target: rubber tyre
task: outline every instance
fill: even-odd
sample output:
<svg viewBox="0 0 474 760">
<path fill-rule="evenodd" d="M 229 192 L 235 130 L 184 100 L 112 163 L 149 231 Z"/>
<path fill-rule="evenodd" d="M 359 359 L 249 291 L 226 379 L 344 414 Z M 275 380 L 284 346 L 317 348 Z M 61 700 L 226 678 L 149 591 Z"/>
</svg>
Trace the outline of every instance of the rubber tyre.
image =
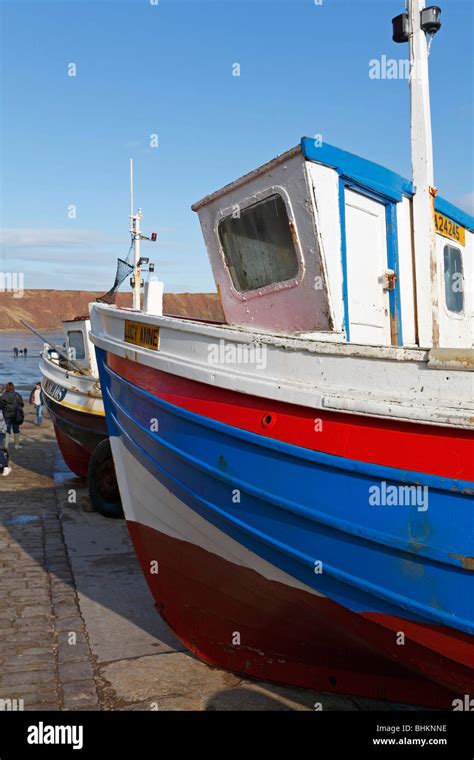
<svg viewBox="0 0 474 760">
<path fill-rule="evenodd" d="M 106 517 L 116 519 L 124 517 L 122 505 L 115 473 L 115 469 L 109 439 L 107 438 L 100 442 L 94 450 L 90 458 L 88 469 L 88 483 L 90 499 L 94 510 Z"/>
</svg>

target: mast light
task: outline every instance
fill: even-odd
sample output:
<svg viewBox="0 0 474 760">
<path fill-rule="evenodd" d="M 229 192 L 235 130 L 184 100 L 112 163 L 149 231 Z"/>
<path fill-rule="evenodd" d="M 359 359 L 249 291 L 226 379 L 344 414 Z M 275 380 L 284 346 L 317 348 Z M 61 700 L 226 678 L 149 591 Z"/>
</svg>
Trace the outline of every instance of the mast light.
<svg viewBox="0 0 474 760">
<path fill-rule="evenodd" d="M 426 33 L 432 36 L 441 28 L 441 22 L 440 18 L 441 10 L 440 6 L 429 6 L 421 10 L 421 20 L 420 25 L 422 30 Z"/>
<path fill-rule="evenodd" d="M 440 16 L 441 10 L 439 6 L 430 6 L 421 10 L 420 17 L 420 28 L 427 34 L 433 37 L 440 28 L 441 24 Z M 408 13 L 402 13 L 392 19 L 392 38 L 394 42 L 399 43 L 408 42 L 410 33 L 409 28 L 409 18 Z"/>
<path fill-rule="evenodd" d="M 407 42 L 409 38 L 409 32 L 408 13 L 403 13 L 398 16 L 392 19 L 392 27 L 393 29 L 392 38 L 394 42 L 399 43 Z"/>
</svg>

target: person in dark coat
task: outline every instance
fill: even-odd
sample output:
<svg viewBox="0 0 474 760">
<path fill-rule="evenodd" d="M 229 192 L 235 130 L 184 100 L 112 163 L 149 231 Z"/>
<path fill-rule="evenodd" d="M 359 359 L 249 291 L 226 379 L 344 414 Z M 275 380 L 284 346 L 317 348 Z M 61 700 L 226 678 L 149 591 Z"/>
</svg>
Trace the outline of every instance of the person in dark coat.
<svg viewBox="0 0 474 760">
<path fill-rule="evenodd" d="M 20 428 L 24 420 L 24 413 L 23 409 L 24 403 L 19 393 L 15 392 L 14 383 L 8 382 L 0 400 L 0 409 L 3 413 L 7 431 L 6 442 L 6 448 L 8 449 L 11 434 L 13 431 L 15 449 L 20 449 Z"/>
</svg>

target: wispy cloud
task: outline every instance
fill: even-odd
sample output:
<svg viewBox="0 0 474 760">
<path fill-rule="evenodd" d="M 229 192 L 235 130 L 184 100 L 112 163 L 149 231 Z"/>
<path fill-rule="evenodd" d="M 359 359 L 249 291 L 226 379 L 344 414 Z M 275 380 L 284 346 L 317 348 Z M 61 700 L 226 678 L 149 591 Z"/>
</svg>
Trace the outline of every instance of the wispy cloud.
<svg viewBox="0 0 474 760">
<path fill-rule="evenodd" d="M 93 230 L 82 230 L 67 228 L 2 228 L 0 232 L 0 245 L 11 248 L 68 248 L 83 247 L 90 248 L 98 245 L 123 243 L 123 239 L 115 238 Z"/>
<path fill-rule="evenodd" d="M 126 234 L 119 237 L 111 236 L 95 230 L 82 230 L 66 228 L 52 228 L 48 229 L 34 228 L 2 228 L 0 232 L 0 259 L 12 259 L 16 261 L 50 263 L 61 262 L 79 265 L 93 261 L 96 267 L 105 266 L 107 262 L 126 255 L 130 241 Z M 154 249 L 179 249 L 184 245 L 176 241 L 168 241 L 159 239 Z M 162 228 L 161 232 L 168 232 L 172 229 Z"/>
<path fill-rule="evenodd" d="M 0 271 L 13 272 L 23 272 L 25 279 L 25 287 L 54 287 L 53 279 L 57 279 L 57 287 L 75 289 L 107 289 L 111 284 L 115 275 L 117 258 L 125 258 L 128 252 L 130 240 L 127 235 L 117 237 L 94 230 L 85 230 L 66 228 L 2 228 L 0 232 Z M 182 271 L 183 254 L 187 254 L 190 249 L 189 241 L 173 240 L 174 228 L 163 228 L 157 230 L 159 237 L 156 244 L 147 245 L 145 253 L 155 264 L 157 273 L 166 273 L 166 280 L 173 279 L 174 272 Z M 166 234 L 168 239 L 164 239 L 160 236 Z"/>
<path fill-rule="evenodd" d="M 0 232 L 0 260 L 26 264 L 53 264 L 57 266 L 61 263 L 68 264 L 89 264 L 94 262 L 95 266 L 103 264 L 108 259 L 112 261 L 115 255 L 125 255 L 127 248 L 127 238 L 118 239 L 96 231 L 89 230 L 57 229 L 2 228 Z"/>
</svg>

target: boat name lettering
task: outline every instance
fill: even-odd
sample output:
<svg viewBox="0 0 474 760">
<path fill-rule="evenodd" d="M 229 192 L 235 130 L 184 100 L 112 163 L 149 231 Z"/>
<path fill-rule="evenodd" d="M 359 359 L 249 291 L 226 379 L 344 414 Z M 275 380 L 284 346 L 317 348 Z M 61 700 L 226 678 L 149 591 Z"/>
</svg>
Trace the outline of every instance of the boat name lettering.
<svg viewBox="0 0 474 760">
<path fill-rule="evenodd" d="M 160 328 L 153 325 L 126 320 L 124 328 L 124 338 L 125 342 L 137 345 L 157 351 L 159 348 L 159 340 Z"/>
<path fill-rule="evenodd" d="M 44 382 L 43 386 L 44 392 L 56 401 L 60 402 L 66 397 L 67 389 L 63 387 L 48 379 Z"/>
<path fill-rule="evenodd" d="M 442 235 L 459 243 L 460 245 L 465 246 L 465 229 L 454 222 L 439 212 L 435 212 L 434 216 L 435 218 L 435 228 L 437 233 Z"/>
</svg>

